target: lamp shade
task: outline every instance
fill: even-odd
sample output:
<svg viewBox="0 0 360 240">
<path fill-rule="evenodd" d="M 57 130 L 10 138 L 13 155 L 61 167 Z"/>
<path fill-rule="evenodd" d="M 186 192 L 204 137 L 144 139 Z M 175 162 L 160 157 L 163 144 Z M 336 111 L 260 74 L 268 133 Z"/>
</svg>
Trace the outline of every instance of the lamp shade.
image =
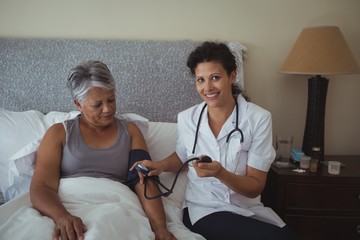
<svg viewBox="0 0 360 240">
<path fill-rule="evenodd" d="M 349 74 L 353 74 L 360 73 L 360 68 L 358 65 L 339 28 L 335 26 L 323 26 L 321 27 L 316 27 L 304 28 L 298 38 L 280 70 L 283 73 L 309 75 L 326 75 Z"/>
</svg>

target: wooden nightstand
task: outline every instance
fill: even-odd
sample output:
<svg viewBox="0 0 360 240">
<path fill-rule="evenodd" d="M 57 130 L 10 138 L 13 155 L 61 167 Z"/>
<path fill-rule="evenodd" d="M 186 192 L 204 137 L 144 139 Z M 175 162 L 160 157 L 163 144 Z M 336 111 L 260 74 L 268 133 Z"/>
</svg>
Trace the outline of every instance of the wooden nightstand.
<svg viewBox="0 0 360 240">
<path fill-rule="evenodd" d="M 341 175 L 330 175 L 327 171 L 327 167 L 323 166 L 321 171 L 317 173 L 310 173 L 308 170 L 304 173 L 298 173 L 290 169 L 279 168 L 272 166 L 269 172 L 266 186 L 262 195 L 262 200 L 265 206 L 269 206 L 304 240 L 336 239 L 347 240 L 360 239 L 360 156 L 325 156 L 325 161 L 339 161 L 346 166 L 341 168 Z"/>
</svg>

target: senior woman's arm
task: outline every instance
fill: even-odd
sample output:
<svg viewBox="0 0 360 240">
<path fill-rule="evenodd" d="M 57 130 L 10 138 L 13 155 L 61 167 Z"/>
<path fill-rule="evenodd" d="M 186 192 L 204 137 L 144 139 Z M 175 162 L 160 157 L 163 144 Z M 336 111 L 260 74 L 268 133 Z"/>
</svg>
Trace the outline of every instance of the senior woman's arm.
<svg viewBox="0 0 360 240">
<path fill-rule="evenodd" d="M 56 124 L 48 129 L 42 140 L 36 155 L 36 160 L 35 169 L 30 188 L 30 196 L 33 207 L 45 215 L 51 218 L 56 224 L 53 234 L 53 239 L 57 239 L 60 235 L 64 239 L 83 239 L 86 228 L 81 219 L 75 216 L 72 216 L 65 208 L 61 202 L 58 194 L 58 190 L 60 178 L 60 167 L 62 151 L 65 141 L 65 131 L 62 124 Z"/>
<path fill-rule="evenodd" d="M 163 205 L 161 198 L 152 199 L 150 200 L 145 198 L 144 193 L 144 184 L 136 183 L 135 190 L 141 203 L 146 215 L 149 219 L 150 223 L 152 229 L 155 234 L 156 239 L 175 239 L 171 232 L 167 230 L 165 213 Z M 131 149 L 140 149 L 148 151 L 144 138 L 141 132 L 135 124 L 129 123 L 128 127 L 128 131 L 131 138 Z M 149 192 L 158 191 L 153 181 L 149 181 L 148 183 Z"/>
</svg>

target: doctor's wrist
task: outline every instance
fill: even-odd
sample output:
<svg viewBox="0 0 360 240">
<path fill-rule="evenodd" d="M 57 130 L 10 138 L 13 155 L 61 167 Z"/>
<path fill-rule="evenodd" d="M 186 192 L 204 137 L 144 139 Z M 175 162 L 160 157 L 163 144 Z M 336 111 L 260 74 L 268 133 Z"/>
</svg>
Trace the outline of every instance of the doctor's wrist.
<svg viewBox="0 0 360 240">
<path fill-rule="evenodd" d="M 222 182 L 224 182 L 226 179 L 226 175 L 227 177 L 228 172 L 224 167 L 220 165 L 220 168 L 216 173 L 214 177 L 215 177 L 221 181 Z"/>
</svg>

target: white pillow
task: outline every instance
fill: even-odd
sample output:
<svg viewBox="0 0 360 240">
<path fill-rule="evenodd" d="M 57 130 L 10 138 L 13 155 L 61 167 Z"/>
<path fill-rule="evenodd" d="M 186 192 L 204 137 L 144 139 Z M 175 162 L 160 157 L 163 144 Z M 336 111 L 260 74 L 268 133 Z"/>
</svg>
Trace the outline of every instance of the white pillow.
<svg viewBox="0 0 360 240">
<path fill-rule="evenodd" d="M 28 175 L 32 176 L 34 170 L 36 153 L 41 141 L 41 137 L 40 139 L 34 141 L 30 143 L 11 157 L 10 156 L 9 175 L 9 186 L 11 186 L 15 181 L 17 176 Z"/>
<path fill-rule="evenodd" d="M 17 143 L 13 145 L 17 147 L 16 151 L 12 151 L 11 155 L 4 158 L 7 159 L 7 166 L 1 166 L 0 170 L 6 172 L 6 181 L 1 181 L 1 190 L 4 194 L 6 202 L 14 196 L 19 191 L 13 187 L 14 184 L 20 185 L 21 189 L 24 189 L 21 185 L 25 180 L 21 182 L 18 180 L 26 176 L 32 176 L 35 153 L 41 139 L 49 127 L 54 124 L 74 117 L 78 115 L 80 111 L 75 111 L 67 113 L 63 112 L 51 112 L 45 115 L 37 111 L 17 112 L 11 112 L 6 110 L 6 116 L 9 117 L 9 121 L 14 121 L 18 134 L 15 134 L 13 141 Z M 19 118 L 26 120 L 29 126 L 19 121 Z M 12 185 L 12 191 L 16 191 L 10 194 L 8 188 Z M 22 131 L 26 126 L 29 131 Z M 40 129 L 36 126 L 40 124 Z M 19 142 L 22 143 L 19 147 Z M 23 143 L 27 143 L 27 145 L 23 144 Z M 1 119 L 1 112 L 0 117 Z"/>
<path fill-rule="evenodd" d="M 148 135 L 149 125 L 149 121 L 148 119 L 137 114 L 131 113 L 128 113 L 119 115 L 116 116 L 120 119 L 123 119 L 129 122 L 131 122 L 137 125 L 145 139 L 146 139 Z"/>
<path fill-rule="evenodd" d="M 177 136 L 177 123 L 161 122 L 149 122 L 149 129 L 147 137 L 145 137 L 150 156 L 154 161 L 163 159 L 168 156 L 174 152 L 176 148 Z"/>
<path fill-rule="evenodd" d="M 150 122 L 148 136 L 146 140 L 150 155 L 153 161 L 161 160 L 165 158 L 171 154 L 176 151 L 177 133 L 177 123 L 159 122 Z M 168 197 L 177 207 L 181 208 L 185 197 L 186 187 L 188 182 L 187 173 L 186 171 L 181 172 L 177 180 L 172 195 L 171 193 Z M 175 178 L 176 173 L 163 172 L 160 176 L 160 180 L 167 188 L 171 187 Z"/>
<path fill-rule="evenodd" d="M 66 120 L 71 119 L 77 116 L 77 115 L 81 113 L 78 111 L 65 112 L 51 111 L 44 116 L 44 120 L 47 127 L 48 128 L 54 124 L 57 123 L 63 122 Z"/>
<path fill-rule="evenodd" d="M 8 183 L 9 183 L 8 187 L 4 191 L 4 198 L 6 202 L 21 194 L 29 191 L 31 180 L 34 171 L 35 163 L 36 152 L 41 142 L 41 138 L 30 143 L 10 158 L 9 175 Z"/>
<path fill-rule="evenodd" d="M 12 199 L 21 194 L 28 192 L 31 180 L 34 170 L 36 152 L 40 144 L 43 134 L 41 137 L 31 142 L 12 156 L 9 159 L 8 178 L 6 182 L 2 188 L 4 195 L 5 202 Z M 45 126 L 49 127 L 56 123 L 62 122 L 68 119 L 76 117 L 80 112 L 74 111 L 68 113 L 64 112 L 57 112 L 53 111 L 48 113 L 44 118 Z M 123 114 L 118 116 L 120 118 L 125 119 L 130 122 L 134 122 L 139 128 L 142 132 L 145 138 L 147 136 L 148 128 L 149 128 L 148 123 L 149 123 L 148 119 L 136 114 Z"/>
<path fill-rule="evenodd" d="M 41 112 L 33 110 L 29 111 L 21 112 L 17 112 L 9 111 L 4 109 L 0 109 L 0 177 L 0 189 L 2 190 L 8 187 L 8 173 L 10 161 L 9 158 L 13 155 L 18 151 L 29 143 L 43 136 L 46 130 L 45 124 L 43 120 L 44 116 Z"/>
</svg>

